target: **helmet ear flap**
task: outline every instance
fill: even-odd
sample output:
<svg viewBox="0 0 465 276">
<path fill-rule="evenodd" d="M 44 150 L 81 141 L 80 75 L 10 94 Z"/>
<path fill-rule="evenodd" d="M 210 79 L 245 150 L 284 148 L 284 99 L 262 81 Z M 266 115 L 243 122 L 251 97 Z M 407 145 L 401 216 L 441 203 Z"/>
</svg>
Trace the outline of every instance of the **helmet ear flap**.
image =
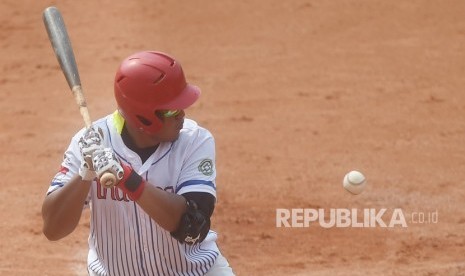
<svg viewBox="0 0 465 276">
<path fill-rule="evenodd" d="M 152 122 L 144 117 L 139 115 L 136 115 L 136 116 L 139 121 L 140 122 L 144 125 L 147 126 L 151 126 L 152 124 Z"/>
<path fill-rule="evenodd" d="M 163 124 L 163 122 L 161 118 L 160 118 L 155 114 L 153 114 L 153 115 L 149 120 L 146 116 L 142 115 L 134 115 L 132 120 L 131 121 L 136 123 L 135 127 L 141 130 L 147 131 L 147 129 L 156 129 L 158 130 L 162 128 Z"/>
<path fill-rule="evenodd" d="M 118 111 L 124 119 L 131 128 L 146 132 L 151 134 L 156 132 L 150 131 L 146 131 L 153 129 L 160 130 L 163 126 L 163 121 L 155 113 L 151 114 L 137 112 L 140 114 L 127 113 L 119 107 Z"/>
</svg>

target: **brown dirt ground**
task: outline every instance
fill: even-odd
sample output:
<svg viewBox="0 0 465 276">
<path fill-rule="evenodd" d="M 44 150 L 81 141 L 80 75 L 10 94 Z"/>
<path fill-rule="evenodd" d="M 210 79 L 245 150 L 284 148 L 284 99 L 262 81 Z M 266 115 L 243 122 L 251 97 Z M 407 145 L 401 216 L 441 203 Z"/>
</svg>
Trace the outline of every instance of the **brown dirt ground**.
<svg viewBox="0 0 465 276">
<path fill-rule="evenodd" d="M 114 72 L 122 58 L 138 50 L 161 50 L 176 56 L 182 63 L 189 81 L 203 88 L 202 100 L 188 111 L 188 115 L 212 131 L 217 139 L 219 200 L 212 227 L 220 233 L 219 245 L 238 275 L 465 275 L 465 92 L 465 2 L 458 0 L 429 0 L 391 1 L 373 0 L 205 1 L 109 1 L 30 1 L 4 0 L 0 3 L 0 113 L 1 174 L 0 275 L 85 275 L 86 245 L 89 219 L 86 212 L 76 232 L 61 241 L 49 243 L 42 234 L 41 205 L 45 192 L 71 136 L 83 125 L 50 46 L 41 18 L 43 8 L 54 4 L 62 11 L 71 38 L 92 117 L 100 117 L 115 110 L 112 87 Z M 408 222 L 408 228 L 322 228 L 316 224 L 306 228 L 275 228 L 275 208 L 338 208 L 402 208 Z M 351 169 L 359 169 L 366 174 L 369 184 L 365 192 L 357 197 L 342 190 L 342 176 Z M 412 223 L 413 212 L 435 213 L 439 215 L 439 223 Z"/>
</svg>

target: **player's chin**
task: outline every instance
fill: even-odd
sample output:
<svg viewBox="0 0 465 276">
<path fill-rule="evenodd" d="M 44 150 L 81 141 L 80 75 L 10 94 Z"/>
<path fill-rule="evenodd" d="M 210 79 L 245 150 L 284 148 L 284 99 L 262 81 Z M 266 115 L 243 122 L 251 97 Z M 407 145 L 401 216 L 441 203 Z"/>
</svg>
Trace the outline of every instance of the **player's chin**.
<svg viewBox="0 0 465 276">
<path fill-rule="evenodd" d="M 179 129 L 175 129 L 177 130 L 174 130 L 167 135 L 166 136 L 164 140 L 164 141 L 169 142 L 171 142 L 175 141 L 179 138 L 180 134 L 180 130 Z"/>
<path fill-rule="evenodd" d="M 181 133 L 181 129 L 177 129 L 175 132 L 174 136 L 176 137 L 174 137 L 176 141 L 179 137 Z"/>
</svg>

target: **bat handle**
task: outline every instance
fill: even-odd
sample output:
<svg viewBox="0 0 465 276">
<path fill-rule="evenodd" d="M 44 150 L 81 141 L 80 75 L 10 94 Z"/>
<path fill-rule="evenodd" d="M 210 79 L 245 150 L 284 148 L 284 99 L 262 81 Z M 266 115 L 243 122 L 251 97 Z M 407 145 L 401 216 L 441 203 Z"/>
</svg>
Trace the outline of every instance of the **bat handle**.
<svg viewBox="0 0 465 276">
<path fill-rule="evenodd" d="M 76 85 L 72 87 L 72 91 L 77 104 L 78 104 L 80 112 L 85 124 L 86 128 L 90 128 L 92 125 L 92 121 L 91 121 L 86 101 L 83 92 L 81 85 Z"/>
<path fill-rule="evenodd" d="M 113 173 L 109 172 L 105 172 L 100 178 L 100 182 L 104 187 L 109 188 L 110 188 L 116 185 L 117 183 L 117 179 L 115 175 Z"/>
</svg>

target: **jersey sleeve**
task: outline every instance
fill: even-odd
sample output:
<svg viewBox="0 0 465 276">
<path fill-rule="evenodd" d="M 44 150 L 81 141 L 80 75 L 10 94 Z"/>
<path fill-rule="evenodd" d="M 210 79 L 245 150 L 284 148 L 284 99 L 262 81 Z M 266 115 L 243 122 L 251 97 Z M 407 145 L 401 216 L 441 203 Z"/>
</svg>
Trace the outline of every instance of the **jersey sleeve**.
<svg viewBox="0 0 465 276">
<path fill-rule="evenodd" d="M 80 150 L 78 144 L 78 138 L 82 135 L 80 130 L 72 139 L 67 149 L 64 154 L 60 169 L 53 178 L 49 187 L 46 194 L 48 195 L 59 189 L 68 183 L 74 175 L 78 174 L 78 172 L 81 162 L 81 155 Z M 86 204 L 87 206 L 90 199 L 89 196 L 86 200 Z"/>
<path fill-rule="evenodd" d="M 213 137 L 205 128 L 196 138 L 190 147 L 187 154 L 182 167 L 181 172 L 176 188 L 176 194 L 182 194 L 192 192 L 203 192 L 211 194 L 216 198 L 216 187 L 215 180 L 216 176 L 215 157 L 215 142 Z"/>
</svg>

